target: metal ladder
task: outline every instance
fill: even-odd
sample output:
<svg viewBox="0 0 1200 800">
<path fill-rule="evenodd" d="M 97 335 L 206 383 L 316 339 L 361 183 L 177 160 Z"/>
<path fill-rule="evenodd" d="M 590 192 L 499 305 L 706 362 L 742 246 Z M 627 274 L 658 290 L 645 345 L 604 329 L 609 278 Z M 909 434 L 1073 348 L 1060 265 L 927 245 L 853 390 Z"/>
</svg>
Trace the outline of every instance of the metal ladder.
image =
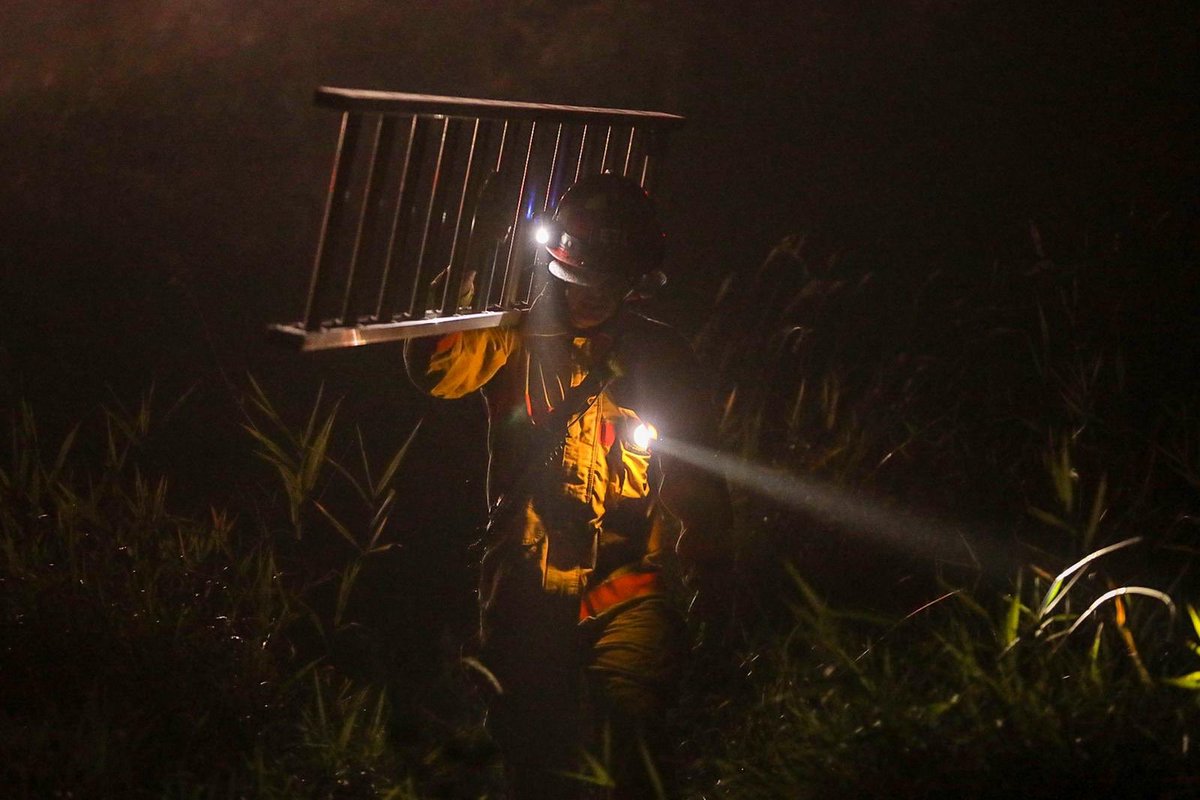
<svg viewBox="0 0 1200 800">
<path fill-rule="evenodd" d="M 536 267 L 545 263 L 545 252 L 534 243 L 533 230 L 538 218 L 551 212 L 560 195 L 583 175 L 609 171 L 632 177 L 648 190 L 669 134 L 684 118 L 663 113 L 321 87 L 314 92 L 316 105 L 341 111 L 341 125 L 305 307 L 298 323 L 269 325 L 271 336 L 305 351 L 348 347 L 501 325 L 522 313 L 539 287 Z"/>
</svg>

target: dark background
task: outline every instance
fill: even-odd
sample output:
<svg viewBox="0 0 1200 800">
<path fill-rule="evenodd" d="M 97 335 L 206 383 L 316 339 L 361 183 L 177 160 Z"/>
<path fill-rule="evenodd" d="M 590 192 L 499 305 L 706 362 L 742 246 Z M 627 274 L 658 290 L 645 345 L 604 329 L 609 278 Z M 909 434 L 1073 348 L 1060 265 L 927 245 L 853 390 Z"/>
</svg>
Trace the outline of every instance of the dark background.
<svg viewBox="0 0 1200 800">
<path fill-rule="evenodd" d="M 482 419 L 474 399 L 434 408 L 407 385 L 396 344 L 303 356 L 267 343 L 262 326 L 300 316 L 335 135 L 337 115 L 310 105 L 317 84 L 672 111 L 690 119 L 675 139 L 659 191 L 673 287 L 656 312 L 689 332 L 698 328 L 725 273 L 753 269 L 781 236 L 805 232 L 824 252 L 855 252 L 875 269 L 917 274 L 936 262 L 973 270 L 1029 244 L 1029 221 L 1036 221 L 1049 254 L 1075 246 L 1091 227 L 1128 214 L 1195 213 L 1196 156 L 1197 10 L 1190 2 L 1044 3 L 926 0 L 705 4 L 677 2 L 469 2 L 136 0 L 91 3 L 5 0 L 0 24 L 0 404 L 29 400 L 48 432 L 97 415 L 101 403 L 134 405 L 152 384 L 162 406 L 192 390 L 159 451 L 183 507 L 234 503 L 267 475 L 250 457 L 235 398 L 251 372 L 293 420 L 302 420 L 322 383 L 328 397 L 343 397 L 342 425 L 362 427 L 375 458 L 392 452 L 422 416 L 425 427 L 402 475 L 406 494 L 394 536 L 408 547 L 406 581 L 451 581 L 437 590 L 465 608 L 462 585 L 427 565 L 455 564 L 482 503 Z M 1127 277 L 1162 314 L 1189 319 L 1195 309 L 1154 292 L 1154 274 Z"/>
</svg>

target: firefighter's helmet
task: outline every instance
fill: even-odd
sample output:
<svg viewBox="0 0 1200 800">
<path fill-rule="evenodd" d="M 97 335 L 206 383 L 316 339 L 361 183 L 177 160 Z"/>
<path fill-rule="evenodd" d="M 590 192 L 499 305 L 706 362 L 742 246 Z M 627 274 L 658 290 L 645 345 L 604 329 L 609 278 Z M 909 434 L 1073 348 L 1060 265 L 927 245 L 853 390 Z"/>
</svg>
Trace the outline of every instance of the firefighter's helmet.
<svg viewBox="0 0 1200 800">
<path fill-rule="evenodd" d="M 645 275 L 657 269 L 663 258 L 664 235 L 650 197 L 636 182 L 611 172 L 584 178 L 569 188 L 558 203 L 550 236 L 546 248 L 551 258 L 549 269 L 554 276 L 569 283 L 596 286 L 617 280 L 631 286 Z"/>
</svg>

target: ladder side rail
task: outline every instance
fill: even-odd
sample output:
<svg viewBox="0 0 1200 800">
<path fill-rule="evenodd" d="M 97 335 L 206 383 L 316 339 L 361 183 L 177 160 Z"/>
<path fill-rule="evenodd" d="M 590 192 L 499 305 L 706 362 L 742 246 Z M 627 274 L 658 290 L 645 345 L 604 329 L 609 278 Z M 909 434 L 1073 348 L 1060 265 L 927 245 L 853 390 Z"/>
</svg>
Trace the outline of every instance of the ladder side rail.
<svg viewBox="0 0 1200 800">
<path fill-rule="evenodd" d="M 676 127 L 683 123 L 684 117 L 662 112 L 522 102 L 350 89 L 335 87 L 318 87 L 314 94 L 314 104 L 339 110 L 386 114 L 414 114 L 455 116 L 473 119 L 477 117 L 530 121 L 535 120 L 624 125 L 649 123 L 664 127 Z"/>
<path fill-rule="evenodd" d="M 366 325 L 325 327 L 311 332 L 294 325 L 269 325 L 267 331 L 270 337 L 306 352 L 342 348 L 448 334 L 456 332 L 494 327 L 505 324 L 514 324 L 523 314 L 520 310 L 471 313 L 438 319 L 404 320 Z"/>
</svg>

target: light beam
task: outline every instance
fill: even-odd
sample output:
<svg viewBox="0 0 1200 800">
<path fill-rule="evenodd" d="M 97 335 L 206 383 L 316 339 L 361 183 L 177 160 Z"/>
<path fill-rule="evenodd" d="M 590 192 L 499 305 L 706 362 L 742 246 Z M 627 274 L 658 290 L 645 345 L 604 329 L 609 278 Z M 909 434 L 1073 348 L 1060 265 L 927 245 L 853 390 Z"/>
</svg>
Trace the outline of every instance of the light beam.
<svg viewBox="0 0 1200 800">
<path fill-rule="evenodd" d="M 853 533 L 867 534 L 911 555 L 935 559 L 941 562 L 974 567 L 1007 578 L 1016 564 L 1008 549 L 999 547 L 994 538 L 969 528 L 965 525 L 915 513 L 910 510 L 882 502 L 865 494 L 836 487 L 824 482 L 804 478 L 782 470 L 768 468 L 718 451 L 663 437 L 655 443 L 661 452 L 704 471 L 724 476 L 729 482 L 790 509 L 802 511 L 833 522 Z"/>
</svg>

